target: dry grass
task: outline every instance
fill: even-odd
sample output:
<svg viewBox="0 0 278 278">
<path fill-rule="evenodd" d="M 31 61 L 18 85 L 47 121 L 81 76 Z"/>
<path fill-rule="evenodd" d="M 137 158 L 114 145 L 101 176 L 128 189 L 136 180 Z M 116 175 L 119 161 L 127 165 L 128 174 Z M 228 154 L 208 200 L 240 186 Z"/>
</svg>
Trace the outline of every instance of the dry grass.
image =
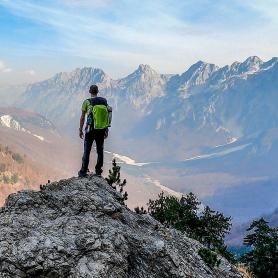
<svg viewBox="0 0 278 278">
<path fill-rule="evenodd" d="M 246 278 L 255 278 L 255 276 L 248 271 L 247 268 L 243 267 L 245 266 L 239 265 L 237 268 L 239 272 L 240 272 L 245 275 L 243 276 Z"/>
</svg>

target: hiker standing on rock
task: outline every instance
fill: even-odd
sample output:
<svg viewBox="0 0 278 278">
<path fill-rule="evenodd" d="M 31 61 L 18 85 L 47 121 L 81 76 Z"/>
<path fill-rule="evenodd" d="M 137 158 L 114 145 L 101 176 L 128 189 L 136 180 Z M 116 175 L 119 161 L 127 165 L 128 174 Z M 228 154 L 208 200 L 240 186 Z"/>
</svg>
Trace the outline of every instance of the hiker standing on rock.
<svg viewBox="0 0 278 278">
<path fill-rule="evenodd" d="M 85 100 L 82 105 L 82 111 L 80 119 L 79 137 L 82 139 L 84 138 L 84 151 L 82 159 L 82 166 L 78 174 L 79 177 L 83 177 L 87 176 L 90 154 L 93 142 L 96 141 L 97 158 L 97 162 L 95 166 L 95 172 L 98 176 L 102 174 L 103 160 L 103 152 L 104 140 L 108 135 L 108 127 L 110 127 L 112 114 L 112 108 L 108 106 L 106 99 L 102 97 L 98 97 L 98 89 L 97 85 L 91 85 L 89 91 L 90 95 L 91 93 L 91 98 Z M 85 139 L 84 137 L 83 128 L 85 120 L 87 114 L 87 120 L 85 128 Z"/>
</svg>

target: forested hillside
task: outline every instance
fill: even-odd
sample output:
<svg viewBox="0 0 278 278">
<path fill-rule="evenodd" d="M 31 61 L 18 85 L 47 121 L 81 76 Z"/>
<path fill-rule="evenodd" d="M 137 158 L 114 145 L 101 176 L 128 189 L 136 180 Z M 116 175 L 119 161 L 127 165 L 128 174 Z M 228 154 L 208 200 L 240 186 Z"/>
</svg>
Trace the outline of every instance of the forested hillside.
<svg viewBox="0 0 278 278">
<path fill-rule="evenodd" d="M 50 177 L 55 177 L 54 171 L 46 168 L 40 168 L 38 164 L 34 163 L 26 154 L 19 153 L 9 147 L 0 144 L 0 206 L 2 206 L 8 194 L 14 192 L 24 189 L 38 189 L 40 183 L 46 183 Z"/>
</svg>

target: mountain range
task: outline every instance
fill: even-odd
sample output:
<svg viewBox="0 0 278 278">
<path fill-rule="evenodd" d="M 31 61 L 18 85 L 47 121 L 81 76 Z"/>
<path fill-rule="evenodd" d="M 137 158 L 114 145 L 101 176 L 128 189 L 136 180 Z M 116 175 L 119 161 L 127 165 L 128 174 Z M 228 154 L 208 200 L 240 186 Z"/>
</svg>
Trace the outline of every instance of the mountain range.
<svg viewBox="0 0 278 278">
<path fill-rule="evenodd" d="M 98 84 L 101 95 L 106 97 L 113 108 L 113 122 L 106 148 L 110 152 L 117 153 L 140 162 L 140 166 L 123 164 L 123 170 L 133 177 L 149 177 L 174 190 L 185 192 L 193 191 L 211 205 L 230 214 L 239 221 L 243 221 L 262 213 L 269 213 L 277 207 L 276 166 L 278 150 L 278 113 L 276 108 L 278 103 L 278 57 L 265 62 L 253 55 L 244 61 L 222 67 L 201 61 L 196 63 L 180 74 L 160 74 L 147 65 L 141 65 L 132 73 L 115 81 L 101 69 L 88 67 L 75 69 L 74 71 L 59 73 L 47 80 L 28 85 L 26 89 L 11 105 L 37 112 L 55 124 L 60 134 L 67 135 L 76 143 L 80 111 L 83 100 L 89 97 L 88 89 L 91 84 Z M 275 201 L 268 203 L 269 198 Z"/>
<path fill-rule="evenodd" d="M 120 150 L 126 150 L 128 145 L 130 151 L 129 155 L 147 159 L 177 158 L 182 159 L 201 152 L 202 148 L 228 143 L 239 139 L 277 126 L 278 114 L 276 110 L 277 94 L 278 57 L 265 62 L 254 56 L 247 59 L 242 63 L 236 62 L 229 66 L 220 67 L 200 61 L 193 65 L 181 75 L 173 75 L 159 74 L 147 65 L 139 65 L 138 69 L 124 78 L 114 80 L 100 69 L 88 68 L 77 69 L 69 73 L 59 73 L 47 80 L 30 85 L 16 102 L 17 106 L 28 108 L 37 112 L 56 123 L 58 127 L 72 133 L 78 122 L 80 107 L 83 100 L 89 97 L 88 89 L 91 84 L 95 83 L 99 86 L 101 94 L 106 97 L 114 109 L 114 135 L 125 143 L 114 145 Z M 139 137 L 145 146 L 143 153 L 140 143 L 138 148 L 128 142 Z M 165 145 L 165 151 L 156 150 L 157 143 Z M 173 143 L 179 144 L 179 148 L 173 148 Z"/>
</svg>

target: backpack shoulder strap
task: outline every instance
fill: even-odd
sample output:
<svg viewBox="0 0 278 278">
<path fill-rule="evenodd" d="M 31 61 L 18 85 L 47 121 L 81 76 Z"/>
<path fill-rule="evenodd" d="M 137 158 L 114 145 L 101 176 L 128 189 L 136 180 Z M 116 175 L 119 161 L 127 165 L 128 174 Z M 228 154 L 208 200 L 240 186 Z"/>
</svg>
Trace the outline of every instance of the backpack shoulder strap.
<svg viewBox="0 0 278 278">
<path fill-rule="evenodd" d="M 93 105 L 93 99 L 91 98 L 86 99 L 89 101 L 90 105 L 94 106 Z"/>
</svg>

